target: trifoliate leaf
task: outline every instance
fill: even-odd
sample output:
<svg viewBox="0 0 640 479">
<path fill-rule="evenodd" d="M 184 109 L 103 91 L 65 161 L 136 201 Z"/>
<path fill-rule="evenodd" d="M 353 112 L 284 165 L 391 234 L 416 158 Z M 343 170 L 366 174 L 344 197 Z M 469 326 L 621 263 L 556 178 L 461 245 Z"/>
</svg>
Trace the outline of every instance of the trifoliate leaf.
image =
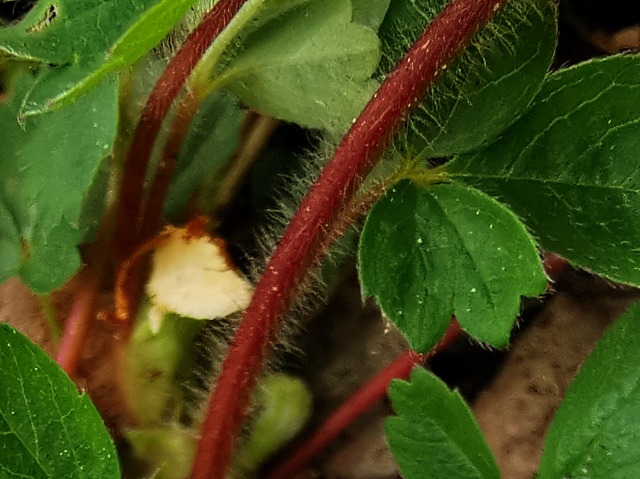
<svg viewBox="0 0 640 479">
<path fill-rule="evenodd" d="M 519 311 L 521 296 L 537 296 L 545 290 L 546 279 L 535 244 L 522 224 L 507 208 L 479 191 L 455 183 L 438 185 L 428 189 L 419 187 L 407 180 L 395 185 L 371 210 L 362 233 L 359 254 L 359 268 L 364 294 L 376 296 L 384 314 L 405 334 L 414 350 L 427 352 L 445 332 L 453 314 L 465 330 L 476 338 L 499 347 L 507 346 L 511 329 Z"/>
<path fill-rule="evenodd" d="M 548 78 L 527 114 L 503 134 L 500 140 L 473 155 L 462 157 L 446 166 L 446 170 L 454 177 L 504 201 L 523 219 L 545 249 L 556 252 L 575 264 L 617 281 L 640 286 L 640 168 L 640 118 L 637 107 L 640 103 L 640 57 L 628 55 L 595 60 L 558 72 Z"/>
<path fill-rule="evenodd" d="M 45 479 L 76 478 L 90 479 L 94 478 L 117 479 L 120 475 L 116 451 L 102 420 L 87 395 L 78 393 L 75 385 L 53 361 L 39 348 L 22 335 L 6 325 L 0 325 L 0 424 L 0 476 L 8 478 L 27 478 Z"/>
<path fill-rule="evenodd" d="M 62 285 L 80 267 L 80 258 L 76 247 L 96 223 L 101 214 L 102 202 L 96 201 L 95 195 L 104 194 L 104 189 L 96 192 L 94 186 L 100 180 L 101 162 L 111 154 L 116 134 L 118 117 L 116 81 L 108 79 L 67 109 L 46 114 L 30 120 L 23 127 L 17 120 L 20 100 L 31 82 L 27 74 L 21 77 L 21 88 L 12 93 L 10 101 L 0 104 L 0 142 L 2 146 L 0 166 L 1 195 L 0 200 L 0 280 L 19 275 L 33 289 L 39 292 L 47 292 Z M 89 202 L 97 208 L 90 215 L 86 208 Z"/>
<path fill-rule="evenodd" d="M 520 116 L 537 92 L 549 68 L 555 50 L 556 36 L 556 8 L 554 2 L 547 0 L 514 0 L 506 4 L 485 27 L 476 34 L 472 42 L 457 60 L 447 67 L 408 122 L 408 146 L 413 152 L 430 157 L 445 157 L 475 149 L 491 141 Z M 392 2 L 379 33 L 382 41 L 383 59 L 379 70 L 381 74 L 388 74 L 408 49 L 449 0 L 398 0 Z"/>
<path fill-rule="evenodd" d="M 231 263 L 222 240 L 203 235 L 195 235 L 186 228 L 169 228 L 166 232 L 162 244 L 154 251 L 152 271 L 146 289 L 151 302 L 155 309 L 165 313 L 175 313 L 189 318 L 200 319 L 222 318 L 247 307 L 252 297 L 253 285 L 239 273 Z"/>
<path fill-rule="evenodd" d="M 226 53 L 221 68 L 212 81 L 218 86 L 229 88 L 246 104 L 268 115 L 294 122 L 307 127 L 327 129 L 336 132 L 343 132 L 358 115 L 378 85 L 370 79 L 379 61 L 379 40 L 371 29 L 352 21 L 351 2 L 342 0 L 298 0 L 293 2 L 272 2 L 255 20 L 256 28 L 247 27 L 232 50 Z"/>
<path fill-rule="evenodd" d="M 555 479 L 560 478 L 573 479 L 594 478 L 625 479 L 640 476 L 640 450 L 637 445 L 640 434 L 640 369 L 640 305 L 636 304 L 615 323 L 596 347 L 571 385 L 559 409 L 548 433 L 538 477 L 540 479 Z"/>
<path fill-rule="evenodd" d="M 476 479 L 500 479 L 500 474 L 494 459 L 471 412 L 458 393 L 452 391 L 440 380 L 422 368 L 416 368 L 412 373 L 410 383 L 396 380 L 391 385 L 389 393 L 396 416 L 385 419 L 385 430 L 393 454 L 405 479 L 449 479 L 453 478 Z"/>
</svg>

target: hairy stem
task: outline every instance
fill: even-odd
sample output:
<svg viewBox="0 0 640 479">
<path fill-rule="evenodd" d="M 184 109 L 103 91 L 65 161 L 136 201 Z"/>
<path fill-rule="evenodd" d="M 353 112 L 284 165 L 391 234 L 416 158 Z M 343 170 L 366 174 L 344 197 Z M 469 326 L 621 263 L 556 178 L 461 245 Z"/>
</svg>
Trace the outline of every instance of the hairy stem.
<svg viewBox="0 0 640 479">
<path fill-rule="evenodd" d="M 425 364 L 436 354 L 445 349 L 461 335 L 462 331 L 456 320 L 454 319 L 440 342 L 427 354 L 422 355 L 409 350 L 382 370 L 351 396 L 335 411 L 324 422 L 312 435 L 299 446 L 280 464 L 275 467 L 266 477 L 266 479 L 278 479 L 294 477 L 308 465 L 309 461 L 325 448 L 328 444 L 339 436 L 357 418 L 386 396 L 387 390 L 392 380 L 397 379 L 407 379 L 415 366 Z"/>
<path fill-rule="evenodd" d="M 230 46 L 233 41 L 256 16 L 264 8 L 265 0 L 250 0 L 247 4 L 233 19 L 225 30 L 221 32 L 216 41 L 206 53 L 198 64 L 189 82 L 190 88 L 197 93 L 200 100 L 218 90 L 221 85 L 219 81 L 210 81 L 216 75 L 215 69 L 227 48 Z"/>
<path fill-rule="evenodd" d="M 385 81 L 348 132 L 291 221 L 256 288 L 253 299 L 234 338 L 222 366 L 221 374 L 211 397 L 193 467 L 193 479 L 224 479 L 230 465 L 234 439 L 241 425 L 270 341 L 276 333 L 280 319 L 322 249 L 323 238 L 343 207 L 347 204 L 365 176 L 376 162 L 379 155 L 410 109 L 425 92 L 442 70 L 471 39 L 480 26 L 484 25 L 506 0 L 453 0 L 440 14 L 412 47 Z"/>
<path fill-rule="evenodd" d="M 174 100 L 181 90 L 185 82 L 208 47 L 224 29 L 247 0 L 220 0 L 191 34 L 175 55 L 157 82 L 146 103 L 137 126 L 125 163 L 125 168 L 116 213 L 116 234 L 114 238 L 116 261 L 121 264 L 134 250 L 140 234 L 140 215 L 142 208 L 142 194 L 145 176 L 154 144 L 163 122 Z"/>
</svg>

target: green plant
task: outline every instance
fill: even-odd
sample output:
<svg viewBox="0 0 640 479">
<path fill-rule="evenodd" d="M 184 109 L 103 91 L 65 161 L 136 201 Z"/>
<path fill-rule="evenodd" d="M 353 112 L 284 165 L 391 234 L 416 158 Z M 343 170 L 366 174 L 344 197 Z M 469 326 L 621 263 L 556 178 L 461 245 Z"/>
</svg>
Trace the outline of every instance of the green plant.
<svg viewBox="0 0 640 479">
<path fill-rule="evenodd" d="M 20 21 L 0 28 L 4 96 L 0 109 L 2 143 L 0 233 L 2 278 L 18 276 L 36 292 L 47 295 L 80 270 L 79 244 L 89 244 L 56 359 L 72 378 L 104 284 L 116 294 L 115 314 L 127 326 L 119 378 L 136 426 L 123 432 L 135 449 L 157 468 L 158 477 L 225 478 L 233 463 L 235 475 L 249 475 L 304 423 L 310 406 L 305 388 L 295 380 L 262 369 L 286 313 L 340 235 L 367 213 L 356 251 L 363 293 L 376 298 L 384 314 L 407 338 L 412 349 L 359 394 L 329 428 L 334 435 L 356 413 L 384 394 L 391 378 L 411 378 L 391 385 L 390 396 L 397 415 L 387 421 L 388 440 L 405 477 L 499 477 L 499 473 L 466 405 L 433 376 L 419 368 L 444 334 L 443 348 L 463 330 L 475 339 L 496 347 L 506 347 L 523 296 L 538 296 L 548 288 L 539 246 L 612 280 L 638 286 L 636 157 L 638 150 L 638 56 L 624 55 L 595 60 L 549 74 L 556 38 L 556 6 L 548 0 L 422 0 L 223 0 L 194 8 L 170 38 L 178 49 L 166 66 L 157 45 L 196 2 L 39 1 Z M 235 310 L 207 304 L 170 305 L 152 285 L 163 261 L 190 262 L 185 278 L 194 277 L 202 263 L 245 289 L 247 283 L 229 265 L 222 240 L 211 238 L 202 220 L 160 231 L 164 220 L 182 221 L 189 199 L 196 195 L 198 212 L 218 212 L 234 170 L 227 167 L 239 144 L 242 159 L 255 157 L 243 128 L 243 104 L 263 113 L 315 130 L 337 148 L 291 219 L 257 282 L 250 305 L 235 297 Z M 637 308 L 631 309 L 608 334 L 575 383 L 550 433 L 539 477 L 631 477 L 636 472 L 633 413 L 640 403 L 634 388 Z M 34 421 L 26 431 L 19 427 L 53 407 L 48 401 L 22 409 L 22 419 L 10 418 L 40 380 L 69 391 L 62 375 L 27 376 L 13 351 L 38 357 L 33 347 L 5 328 L 1 369 L 14 386 L 5 388 L 3 450 L 18 439 L 32 465 L 53 454 Z M 220 319 L 210 367 L 220 369 L 204 420 L 184 405 L 192 400 L 181 384 L 194 382 L 194 340 L 205 326 L 200 317 L 225 316 L 247 307 L 237 330 L 231 320 Z M 322 442 L 314 442 L 269 475 L 288 478 Z M 101 457 L 104 478 L 118 475 L 112 454 L 97 454 L 113 446 L 100 445 L 88 452 Z M 7 475 L 34 474 L 23 461 L 0 462 Z M 205 299 L 223 280 L 204 275 L 197 288 Z M 254 411 L 234 461 L 232 453 L 247 410 Z M 256 121 L 251 132 L 257 139 L 269 134 L 269 123 Z M 284 407 L 282 388 L 296 391 L 292 409 Z M 600 373 L 612 378 L 613 388 L 595 388 Z M 98 464 L 77 455 L 73 466 L 80 470 Z M 33 368 L 52 367 L 41 354 Z M 71 394 L 62 410 L 79 400 Z M 43 477 L 56 477 L 43 465 Z"/>
</svg>

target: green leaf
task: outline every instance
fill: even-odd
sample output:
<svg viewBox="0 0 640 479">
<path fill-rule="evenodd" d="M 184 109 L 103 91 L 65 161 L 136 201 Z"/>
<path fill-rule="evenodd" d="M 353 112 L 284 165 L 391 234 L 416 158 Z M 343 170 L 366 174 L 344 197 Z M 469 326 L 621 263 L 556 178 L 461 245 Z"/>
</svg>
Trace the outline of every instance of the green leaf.
<svg viewBox="0 0 640 479">
<path fill-rule="evenodd" d="M 106 65 L 109 70 L 125 65 L 131 64 L 140 58 L 156 45 L 173 29 L 176 24 L 186 13 L 192 5 L 198 2 L 198 0 L 161 0 L 143 13 L 134 25 L 126 31 L 110 50 L 110 54 Z"/>
<path fill-rule="evenodd" d="M 174 217 L 182 211 L 185 205 L 205 178 L 220 174 L 238 148 L 240 141 L 241 128 L 245 113 L 234 97 L 225 92 L 216 92 L 202 103 L 190 127 L 189 132 L 182 146 L 176 165 L 176 171 L 167 198 L 165 209 L 165 214 L 170 217 Z"/>
<path fill-rule="evenodd" d="M 44 1 L 40 0 L 26 16 L 17 24 L 0 29 L 0 51 L 9 55 L 50 64 L 59 65 L 84 62 L 108 51 L 141 14 L 158 1 L 156 0 L 56 0 Z"/>
<path fill-rule="evenodd" d="M 238 40 L 234 49 L 226 53 L 217 76 L 213 81 L 216 86 L 229 88 L 246 104 L 266 114 L 313 128 L 322 128 L 339 132 L 344 131 L 358 115 L 378 86 L 370 77 L 379 62 L 379 41 L 373 30 L 352 21 L 351 2 L 343 0 L 298 0 L 294 2 L 276 2 L 267 8 L 256 19 L 254 29 L 248 28 Z"/>
<path fill-rule="evenodd" d="M 29 94 L 21 111 L 21 115 L 39 114 L 61 106 L 67 105 L 85 91 L 99 84 L 105 76 L 136 61 L 161 41 L 184 15 L 196 0 L 52 0 L 48 2 L 40 0 L 19 24 L 0 29 L 0 51 L 22 59 L 39 61 L 55 67 L 44 72 L 40 80 Z"/>
<path fill-rule="evenodd" d="M 104 62 L 103 58 L 98 57 L 82 63 L 76 63 L 57 67 L 41 66 L 38 72 L 37 80 L 27 93 L 21 105 L 19 114 L 22 122 L 27 117 L 44 113 L 54 110 L 68 103 L 64 101 L 94 72 L 100 69 Z"/>
<path fill-rule="evenodd" d="M 360 24 L 367 26 L 376 32 L 381 24 L 392 0 L 352 0 L 353 10 L 353 21 Z"/>
<path fill-rule="evenodd" d="M 456 183 L 438 185 L 429 189 L 421 188 L 406 180 L 394 186 L 371 210 L 362 233 L 359 254 L 359 267 L 364 293 L 377 298 L 385 315 L 390 318 L 407 337 L 412 347 L 419 352 L 427 352 L 443 334 L 453 314 L 465 330 L 478 339 L 502 348 L 508 344 L 511 328 L 518 314 L 521 295 L 536 296 L 545 290 L 546 280 L 535 244 L 517 218 L 504 206 L 480 192 Z"/>
<path fill-rule="evenodd" d="M 640 449 L 637 444 L 640 432 L 640 368 L 640 305 L 636 304 L 617 320 L 596 347 L 571 385 L 559 409 L 548 433 L 539 472 L 538 479 L 577 478 L 594 478 L 623 479 L 640 477 Z"/>
<path fill-rule="evenodd" d="M 19 333 L 5 325 L 0 325 L 0 416 L 0 451 L 4 451 L 0 463 L 0 476 L 7 478 L 57 479 L 62 478 L 120 478 L 120 473 L 115 448 L 98 413 L 86 394 L 79 394 L 75 385 L 43 351 Z"/>
<path fill-rule="evenodd" d="M 476 479 L 500 479 L 500 474 L 494 459 L 471 412 L 458 393 L 452 391 L 441 381 L 432 374 L 421 368 L 416 368 L 412 373 L 410 382 L 395 380 L 390 387 L 389 393 L 396 416 L 385 419 L 385 429 L 390 447 L 405 479 L 448 479 L 453 478 Z"/>
<path fill-rule="evenodd" d="M 544 248 L 558 253 L 574 263 L 617 281 L 640 286 L 640 172 L 638 165 L 640 146 L 640 119 L 637 106 L 640 102 L 640 56 L 619 56 L 591 61 L 559 72 L 549 77 L 528 113 L 491 146 L 472 155 L 462 157 L 445 166 L 449 174 L 506 202 L 528 225 Z"/>
<path fill-rule="evenodd" d="M 22 126 L 17 121 L 20 99 L 30 82 L 28 76 L 21 76 L 21 90 L 13 92 L 11 100 L 0 105 L 0 143 L 2 147 L 0 166 L 1 191 L 0 196 L 0 280 L 19 275 L 34 291 L 47 292 L 62 285 L 80 267 L 80 258 L 76 247 L 96 225 L 96 220 L 101 214 L 102 202 L 95 199 L 104 194 L 104 185 L 96 191 L 96 182 L 102 182 L 101 163 L 110 155 L 117 131 L 117 83 L 109 78 L 69 108 L 37 117 Z M 94 205 L 90 216 L 87 209 L 88 204 Z"/>
<path fill-rule="evenodd" d="M 411 150 L 430 157 L 445 157 L 472 150 L 490 142 L 523 113 L 539 89 L 552 60 L 556 39 L 556 9 L 553 1 L 545 0 L 515 0 L 507 4 L 474 38 L 460 58 L 447 68 L 408 122 L 409 128 L 406 140 Z M 380 68 L 381 75 L 390 72 L 395 64 L 449 0 L 395 0 L 391 5 L 379 32 L 382 43 L 383 57 Z"/>
</svg>

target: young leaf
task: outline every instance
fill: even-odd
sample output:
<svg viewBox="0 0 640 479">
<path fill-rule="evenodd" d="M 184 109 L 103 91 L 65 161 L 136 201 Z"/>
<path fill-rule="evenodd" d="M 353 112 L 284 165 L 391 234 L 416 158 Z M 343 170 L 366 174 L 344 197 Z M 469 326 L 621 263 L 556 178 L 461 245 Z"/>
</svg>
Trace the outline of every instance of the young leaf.
<svg viewBox="0 0 640 479">
<path fill-rule="evenodd" d="M 557 412 L 548 434 L 539 472 L 538 479 L 575 478 L 598 478 L 621 479 L 640 477 L 640 450 L 637 445 L 640 434 L 640 369 L 640 305 L 636 304 L 617 320 L 597 346 L 570 387 L 563 402 Z"/>
<path fill-rule="evenodd" d="M 362 233 L 359 254 L 359 267 L 364 294 L 373 295 L 377 298 L 385 315 L 390 318 L 407 337 L 412 347 L 419 352 L 427 352 L 443 334 L 454 314 L 462 327 L 474 337 L 500 347 L 508 345 L 511 328 L 518 314 L 522 295 L 535 296 L 544 292 L 546 280 L 536 246 L 522 224 L 507 208 L 480 192 L 457 183 L 436 185 L 430 189 L 420 188 L 407 180 L 394 186 L 371 210 Z"/>
<path fill-rule="evenodd" d="M 507 4 L 474 39 L 463 55 L 442 73 L 441 78 L 427 94 L 424 101 L 410 119 L 407 141 L 414 152 L 433 157 L 445 157 L 475 149 L 491 141 L 522 114 L 539 89 L 552 60 L 556 39 L 556 9 L 553 1 L 545 0 L 515 0 Z M 397 0 L 392 3 L 379 32 L 383 47 L 383 60 L 379 71 L 384 74 L 389 72 L 411 44 L 449 1 L 445 0 Z"/>
<path fill-rule="evenodd" d="M 22 89 L 12 93 L 10 101 L 0 104 L 0 143 L 2 147 L 2 160 L 0 164 L 0 177 L 2 181 L 2 195 L 0 199 L 0 280 L 19 275 L 33 289 L 39 292 L 47 292 L 63 284 L 81 265 L 76 245 L 82 241 L 100 215 L 102 203 L 97 203 L 98 209 L 88 216 L 85 206 L 88 201 L 95 202 L 95 183 L 100 180 L 100 166 L 103 160 L 110 155 L 117 128 L 117 83 L 109 79 L 67 109 L 43 115 L 30 121 L 23 127 L 17 121 L 19 105 L 25 89 L 29 87 L 29 78 L 23 74 L 21 81 Z M 80 220 L 89 220 L 88 225 Z"/>
<path fill-rule="evenodd" d="M 638 167 L 638 153 L 640 149 L 640 120 L 637 107 L 640 102 L 640 56 L 618 56 L 595 60 L 558 72 L 547 79 L 528 113 L 485 150 L 458 159 L 445 166 L 451 176 L 474 186 L 507 203 L 523 220 L 533 232 L 544 248 L 558 253 L 572 262 L 614 280 L 640 286 L 640 224 L 637 220 L 640 210 L 640 171 Z"/>
<path fill-rule="evenodd" d="M 132 64 L 163 39 L 196 0 L 111 0 L 107 2 L 100 0 L 56 0 L 51 2 L 39 1 L 19 24 L 0 29 L 0 51 L 22 59 L 39 61 L 58 68 L 49 68 L 30 92 L 21 111 L 22 115 L 39 114 L 67 104 L 88 89 L 95 86 L 108 74 L 124 66 Z"/>
<path fill-rule="evenodd" d="M 294 2 L 274 2 L 260 14 L 268 20 L 256 18 L 256 28 L 247 30 L 239 40 L 235 49 L 227 54 L 214 81 L 216 85 L 229 88 L 246 104 L 271 116 L 295 122 L 307 127 L 344 131 L 362 109 L 377 87 L 376 83 L 369 79 L 379 62 L 379 41 L 373 30 L 352 21 L 351 2 L 342 0 L 298 0 Z"/>
<path fill-rule="evenodd" d="M 396 380 L 391 385 L 389 393 L 396 416 L 385 419 L 385 429 L 391 449 L 405 479 L 448 479 L 453 478 L 476 479 L 500 479 L 500 474 L 494 459 L 468 407 L 457 392 L 452 391 L 441 381 L 432 374 L 421 368 L 417 368 L 412 372 L 410 382 Z"/>
<path fill-rule="evenodd" d="M 120 473 L 115 448 L 97 411 L 86 394 L 79 394 L 74 384 L 44 352 L 22 335 L 6 325 L 0 325 L 0 420 L 0 451 L 4 451 L 0 467 L 2 477 L 25 477 L 41 479 L 76 478 L 120 478 Z"/>
</svg>

